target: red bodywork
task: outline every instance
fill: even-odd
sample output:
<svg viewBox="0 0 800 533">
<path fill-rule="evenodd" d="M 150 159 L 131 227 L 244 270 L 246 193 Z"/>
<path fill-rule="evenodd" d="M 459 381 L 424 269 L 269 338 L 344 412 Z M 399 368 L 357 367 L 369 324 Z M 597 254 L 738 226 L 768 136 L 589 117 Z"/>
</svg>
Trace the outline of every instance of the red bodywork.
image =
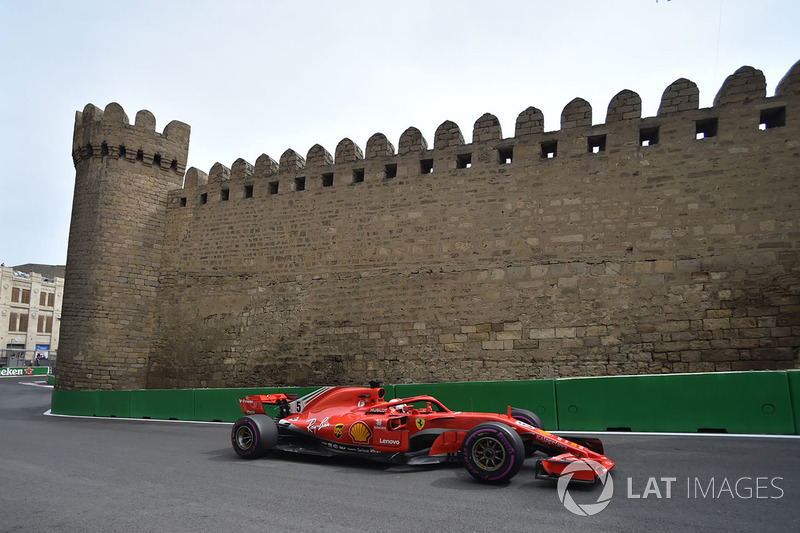
<svg viewBox="0 0 800 533">
<path fill-rule="evenodd" d="M 344 453 L 372 455 L 409 455 L 443 459 L 455 456 L 459 451 L 466 435 L 474 427 L 485 422 L 498 422 L 513 428 L 526 444 L 551 456 L 537 462 L 537 477 L 557 478 L 569 464 L 582 463 L 588 468 L 569 469 L 573 480 L 592 482 L 607 473 L 615 464 L 601 453 L 513 418 L 508 414 L 451 411 L 433 397 L 424 395 L 385 401 L 382 388 L 346 387 L 324 387 L 298 399 L 292 395 L 281 394 L 255 395 L 240 399 L 241 409 L 245 415 L 265 414 L 264 405 L 279 405 L 282 413 L 276 420 L 283 441 L 298 439 L 317 444 L 333 453 Z M 308 451 L 295 447 L 292 451 Z"/>
</svg>

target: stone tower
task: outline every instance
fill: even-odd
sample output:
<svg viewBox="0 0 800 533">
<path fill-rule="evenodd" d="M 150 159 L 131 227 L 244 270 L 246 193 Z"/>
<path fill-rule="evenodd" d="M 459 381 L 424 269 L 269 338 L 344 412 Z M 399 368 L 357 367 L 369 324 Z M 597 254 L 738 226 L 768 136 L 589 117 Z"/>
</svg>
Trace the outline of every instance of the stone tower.
<svg viewBox="0 0 800 533">
<path fill-rule="evenodd" d="M 66 272 L 66 280 L 59 354 L 57 388 L 104 389 L 145 388 L 148 360 L 157 325 L 157 297 L 168 192 L 181 187 L 188 154 L 190 126 L 173 120 L 159 133 L 155 131 L 155 118 L 148 110 L 139 111 L 132 126 L 120 104 L 110 103 L 104 111 L 90 104 L 76 114 L 72 152 L 76 175 Z"/>
</svg>

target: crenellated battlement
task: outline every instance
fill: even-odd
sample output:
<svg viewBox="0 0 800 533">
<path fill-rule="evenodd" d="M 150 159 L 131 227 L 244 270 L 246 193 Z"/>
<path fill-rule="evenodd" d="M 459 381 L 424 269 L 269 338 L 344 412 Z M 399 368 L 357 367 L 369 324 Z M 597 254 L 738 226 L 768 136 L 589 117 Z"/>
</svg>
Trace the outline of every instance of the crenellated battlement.
<svg viewBox="0 0 800 533">
<path fill-rule="evenodd" d="M 774 97 L 767 97 L 765 77 L 761 71 L 749 66 L 742 67 L 727 78 L 714 99 L 714 107 L 699 109 L 699 89 L 694 82 L 681 78 L 669 85 L 663 92 L 656 117 L 642 117 L 642 99 L 636 92 L 625 89 L 616 94 L 607 106 L 605 123 L 593 124 L 592 104 L 581 98 L 575 98 L 565 106 L 560 118 L 560 130 L 544 132 L 544 115 L 538 108 L 530 107 L 521 112 L 516 120 L 514 137 L 504 138 L 499 120 L 493 114 L 485 113 L 473 125 L 471 142 L 467 144 L 458 124 L 446 120 L 435 130 L 432 150 L 418 128 L 410 127 L 400 135 L 398 151 L 382 132 L 370 136 L 364 151 L 347 137 L 337 145 L 333 155 L 319 144 L 313 146 L 304 158 L 292 149 L 287 149 L 276 162 L 266 154 L 261 155 L 254 166 L 240 158 L 230 169 L 217 162 L 206 177 L 204 172 L 190 168 L 182 192 L 173 192 L 187 199 L 182 205 L 192 205 L 192 198 L 205 191 L 210 185 L 239 180 L 254 184 L 267 180 L 269 186 L 255 186 L 254 195 L 283 194 L 397 177 L 402 178 L 462 169 L 477 169 L 503 165 L 514 162 L 515 166 L 548 164 L 549 160 L 624 152 L 632 154 L 647 150 L 669 150 L 671 145 L 683 143 L 687 138 L 723 136 L 746 125 L 756 135 L 760 125 L 764 129 L 771 113 L 785 115 L 786 106 L 798 104 L 784 98 L 800 92 L 800 61 L 792 67 L 779 84 Z M 761 142 L 754 137 L 744 142 Z"/>
<path fill-rule="evenodd" d="M 138 162 L 149 166 L 156 165 L 163 170 L 184 174 L 186 167 L 190 133 L 190 126 L 180 121 L 171 121 L 161 134 L 155 131 L 156 121 L 151 111 L 141 110 L 136 114 L 135 122 L 132 126 L 122 107 L 116 103 L 109 103 L 103 111 L 91 104 L 87 104 L 83 111 L 76 111 L 72 151 L 73 162 L 77 166 L 80 161 L 92 158 L 109 157 L 123 159 L 133 163 Z"/>
</svg>

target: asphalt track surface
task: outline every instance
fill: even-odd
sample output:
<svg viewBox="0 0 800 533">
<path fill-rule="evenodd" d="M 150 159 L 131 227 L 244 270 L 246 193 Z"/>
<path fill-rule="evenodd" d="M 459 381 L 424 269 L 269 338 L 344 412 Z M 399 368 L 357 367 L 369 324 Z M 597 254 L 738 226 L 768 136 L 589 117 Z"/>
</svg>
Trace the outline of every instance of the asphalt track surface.
<svg viewBox="0 0 800 533">
<path fill-rule="evenodd" d="M 406 531 L 751 531 L 797 531 L 800 513 L 800 440 L 781 438 L 681 436 L 605 435 L 606 453 L 617 465 L 612 472 L 613 496 L 603 510 L 591 516 L 576 516 L 560 502 L 556 482 L 534 479 L 533 460 L 507 485 L 489 486 L 476 483 L 461 466 L 412 467 L 281 454 L 253 461 L 240 460 L 231 449 L 228 424 L 199 424 L 44 416 L 50 405 L 51 389 L 30 384 L 43 381 L 38 377 L 0 378 L 0 531 L 112 532 L 121 531 L 273 531 L 277 532 Z M 568 494 L 578 507 L 597 503 L 605 487 L 599 483 L 591 488 L 569 487 Z"/>
</svg>

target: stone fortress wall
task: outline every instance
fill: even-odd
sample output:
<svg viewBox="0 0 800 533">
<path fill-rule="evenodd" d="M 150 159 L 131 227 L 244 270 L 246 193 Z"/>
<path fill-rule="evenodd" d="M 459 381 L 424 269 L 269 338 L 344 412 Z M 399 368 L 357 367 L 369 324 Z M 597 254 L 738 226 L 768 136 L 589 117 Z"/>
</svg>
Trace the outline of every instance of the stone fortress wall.
<svg viewBox="0 0 800 533">
<path fill-rule="evenodd" d="M 746 66 L 727 78 L 710 108 L 700 109 L 698 87 L 680 78 L 665 90 L 656 117 L 641 117 L 641 97 L 626 89 L 611 99 L 604 123 L 593 125 L 591 104 L 576 98 L 562 111 L 560 131 L 544 132 L 542 112 L 531 106 L 518 116 L 513 137 L 504 137 L 497 118 L 487 113 L 475 122 L 469 144 L 457 124 L 447 121 L 436 130 L 431 149 L 417 128 L 405 130 L 396 147 L 380 132 L 370 137 L 364 151 L 347 138 L 331 153 L 317 144 L 304 157 L 289 149 L 276 161 L 264 154 L 253 165 L 240 158 L 229 168 L 217 163 L 208 174 L 190 167 L 180 188 L 188 143 L 188 126 L 173 122 L 159 135 L 148 124 L 146 136 L 167 144 L 142 148 L 142 158 L 130 155 L 140 126 L 130 127 L 116 103 L 101 111 L 89 105 L 75 122 L 76 197 L 67 270 L 67 295 L 73 298 L 74 345 L 62 334 L 58 388 L 164 388 L 367 383 L 371 378 L 393 383 L 542 378 L 574 376 L 796 368 L 800 351 L 800 61 L 768 98 L 763 73 Z M 102 212 L 94 226 L 82 222 L 91 206 Z M 114 285 L 103 293 L 86 294 L 88 279 L 98 287 Z M 107 127 L 87 127 L 87 113 Z M 109 175 L 107 190 L 92 180 Z M 105 228 L 102 213 L 119 224 Z"/>
</svg>

